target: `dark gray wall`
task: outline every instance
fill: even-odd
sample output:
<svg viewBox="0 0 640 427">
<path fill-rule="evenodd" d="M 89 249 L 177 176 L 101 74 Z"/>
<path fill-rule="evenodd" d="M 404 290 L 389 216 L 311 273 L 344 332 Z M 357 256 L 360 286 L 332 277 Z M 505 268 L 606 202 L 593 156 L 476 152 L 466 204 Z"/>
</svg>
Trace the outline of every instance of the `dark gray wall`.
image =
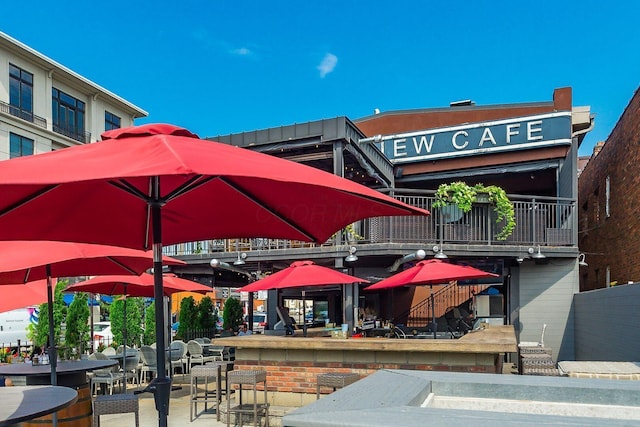
<svg viewBox="0 0 640 427">
<path fill-rule="evenodd" d="M 640 311 L 638 307 L 640 300 L 640 283 L 635 283 L 583 292 L 575 295 L 574 300 L 575 314 L 576 360 L 627 361 L 640 361 Z"/>
<path fill-rule="evenodd" d="M 576 259 L 555 258 L 544 264 L 537 264 L 527 258 L 519 267 L 519 286 L 516 293 L 512 285 L 512 297 L 517 294 L 519 310 L 516 318 L 512 320 L 516 330 L 518 341 L 539 342 L 543 325 L 547 325 L 544 338 L 544 345 L 552 349 L 554 361 L 574 360 L 574 316 L 572 312 L 574 296 L 579 290 Z"/>
</svg>

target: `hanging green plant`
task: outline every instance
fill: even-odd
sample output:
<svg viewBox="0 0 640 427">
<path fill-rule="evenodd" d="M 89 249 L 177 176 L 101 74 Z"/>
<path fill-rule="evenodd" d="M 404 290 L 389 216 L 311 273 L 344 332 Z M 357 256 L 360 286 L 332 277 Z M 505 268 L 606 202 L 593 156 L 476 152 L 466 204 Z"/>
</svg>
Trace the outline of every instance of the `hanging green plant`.
<svg viewBox="0 0 640 427">
<path fill-rule="evenodd" d="M 501 231 L 495 236 L 497 240 L 504 240 L 513 233 L 515 226 L 515 212 L 513 204 L 507 196 L 505 191 L 501 188 L 493 185 L 487 186 L 480 184 L 472 186 L 460 181 L 456 181 L 448 184 L 443 184 L 439 186 L 435 194 L 436 199 L 433 206 L 437 208 L 441 208 L 451 204 L 455 205 L 465 213 L 470 211 L 473 204 L 477 202 L 479 195 L 486 195 L 489 203 L 492 205 L 497 215 L 496 223 L 500 223 L 504 219 L 505 223 Z"/>
</svg>

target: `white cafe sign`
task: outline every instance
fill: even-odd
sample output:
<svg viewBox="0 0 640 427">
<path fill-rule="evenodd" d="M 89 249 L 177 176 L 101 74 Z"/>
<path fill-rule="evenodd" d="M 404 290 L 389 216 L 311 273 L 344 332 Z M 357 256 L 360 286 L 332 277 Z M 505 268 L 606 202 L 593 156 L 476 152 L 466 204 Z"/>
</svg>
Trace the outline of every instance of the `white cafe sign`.
<svg viewBox="0 0 640 427">
<path fill-rule="evenodd" d="M 453 127 L 433 129 L 394 135 L 387 135 L 366 139 L 374 142 L 387 158 L 396 163 L 404 163 L 462 156 L 467 156 L 535 148 L 554 145 L 571 145 L 571 112 L 561 112 L 540 115 L 522 117 L 490 122 L 467 124 Z"/>
</svg>

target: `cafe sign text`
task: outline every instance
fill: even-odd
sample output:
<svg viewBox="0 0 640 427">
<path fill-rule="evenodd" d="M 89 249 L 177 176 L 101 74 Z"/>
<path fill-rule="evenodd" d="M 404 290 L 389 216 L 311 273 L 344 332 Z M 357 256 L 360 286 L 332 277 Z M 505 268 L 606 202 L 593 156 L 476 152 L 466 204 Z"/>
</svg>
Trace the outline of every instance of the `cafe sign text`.
<svg viewBox="0 0 640 427">
<path fill-rule="evenodd" d="M 394 135 L 386 135 L 376 138 L 371 138 L 384 155 L 395 163 L 401 163 L 485 154 L 542 147 L 554 145 L 571 145 L 571 112 L 561 112 L 489 122 L 468 124 L 453 127 L 434 129 Z"/>
</svg>

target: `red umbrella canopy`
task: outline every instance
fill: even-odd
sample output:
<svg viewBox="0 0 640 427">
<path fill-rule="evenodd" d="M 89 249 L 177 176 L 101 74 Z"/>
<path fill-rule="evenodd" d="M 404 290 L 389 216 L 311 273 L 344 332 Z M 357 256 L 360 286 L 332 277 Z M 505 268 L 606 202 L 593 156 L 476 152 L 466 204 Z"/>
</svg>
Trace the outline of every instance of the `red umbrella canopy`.
<svg viewBox="0 0 640 427">
<path fill-rule="evenodd" d="M 416 265 L 368 287 L 364 290 L 372 290 L 385 289 L 408 285 L 434 285 L 445 284 L 451 281 L 481 278 L 498 277 L 498 275 L 468 266 L 452 264 L 436 259 L 419 261 Z"/>
<path fill-rule="evenodd" d="M 154 242 L 153 233 L 156 226 L 162 230 L 162 238 L 156 237 L 157 242 L 168 244 L 214 238 L 262 237 L 324 242 L 336 231 L 357 220 L 373 216 L 427 215 L 428 211 L 407 205 L 364 186 L 317 169 L 275 157 L 224 144 L 202 140 L 185 129 L 165 124 L 153 124 L 113 130 L 103 134 L 104 141 L 0 162 L 1 189 L 0 212 L 0 240 L 57 240 L 107 244 L 148 250 Z M 153 224 L 150 212 L 154 206 L 161 209 L 160 224 Z"/>
<path fill-rule="evenodd" d="M 50 277 L 70 277 L 88 275 L 117 274 L 139 274 L 153 266 L 153 253 L 149 251 L 143 251 L 119 247 L 66 242 L 44 241 L 0 241 L 0 284 L 12 284 L 47 278 L 47 265 L 50 269 Z M 163 257 L 163 265 L 181 265 L 186 263 L 169 257 Z"/>
<path fill-rule="evenodd" d="M 91 279 L 68 286 L 64 292 L 84 292 L 97 293 L 107 295 L 126 295 L 134 297 L 154 297 L 154 277 L 150 274 L 144 273 L 140 276 L 122 275 L 117 275 L 97 276 Z M 174 293 L 179 292 L 197 292 L 202 293 L 211 292 L 213 288 L 189 280 L 183 279 L 170 275 L 164 275 L 163 280 L 164 284 L 163 288 L 164 292 L 164 296 L 169 296 Z"/>
<path fill-rule="evenodd" d="M 0 313 L 34 305 L 38 305 L 47 302 L 47 280 L 39 280 L 23 284 L 24 283 L 0 286 Z M 55 283 L 52 285 L 55 287 Z"/>
<path fill-rule="evenodd" d="M 335 284 L 360 283 L 369 283 L 368 281 L 354 276 L 348 275 L 333 269 L 317 265 L 312 260 L 294 262 L 287 268 L 262 279 L 240 288 L 239 291 L 244 292 L 253 292 L 261 290 L 278 289 L 297 287 L 316 286 Z"/>
<path fill-rule="evenodd" d="M 407 205 L 369 188 L 311 167 L 233 146 L 202 140 L 187 130 L 166 124 L 153 124 L 104 132 L 102 142 L 77 146 L 42 154 L 17 158 L 0 162 L 0 240 L 50 240 L 95 243 L 154 250 L 156 317 L 156 335 L 158 348 L 164 348 L 164 320 L 159 304 L 163 294 L 160 257 L 162 245 L 207 239 L 255 237 L 290 239 L 323 243 L 336 231 L 360 219 L 378 216 L 427 215 L 428 211 Z M 165 376 L 165 353 L 157 352 L 158 379 Z M 168 402 L 159 406 L 159 424 L 163 427 L 167 424 Z"/>
</svg>

